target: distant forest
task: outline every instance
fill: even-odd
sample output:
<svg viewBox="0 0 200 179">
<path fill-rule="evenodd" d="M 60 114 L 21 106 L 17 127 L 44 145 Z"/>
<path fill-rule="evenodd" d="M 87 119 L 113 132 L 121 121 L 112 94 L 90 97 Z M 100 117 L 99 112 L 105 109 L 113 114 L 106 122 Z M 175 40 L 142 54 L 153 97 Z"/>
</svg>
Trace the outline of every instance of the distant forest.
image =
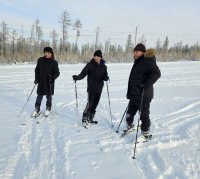
<svg viewBox="0 0 200 179">
<path fill-rule="evenodd" d="M 84 63 L 88 61 L 92 57 L 95 50 L 99 49 L 103 51 L 103 57 L 109 62 L 130 62 L 133 60 L 132 56 L 132 52 L 134 47 L 137 43 L 141 43 L 146 44 L 147 41 L 145 35 L 142 35 L 137 41 L 137 27 L 134 33 L 127 36 L 126 44 L 123 46 L 119 44 L 111 44 L 109 38 L 103 43 L 99 43 L 99 28 L 97 27 L 96 33 L 93 43 L 87 43 L 80 46 L 78 42 L 81 37 L 82 24 L 79 18 L 72 22 L 70 15 L 67 11 L 63 11 L 59 17 L 58 22 L 60 25 L 61 32 L 58 33 L 54 28 L 49 34 L 50 40 L 45 40 L 43 36 L 44 32 L 40 23 L 39 19 L 37 18 L 30 29 L 30 36 L 23 35 L 23 27 L 20 34 L 14 29 L 9 28 L 5 21 L 1 22 L 0 27 L 0 64 L 6 64 L 21 63 L 28 62 L 33 63 L 42 55 L 42 51 L 45 46 L 51 46 L 54 50 L 55 56 L 57 60 L 61 63 Z M 155 44 L 156 54 L 157 61 L 171 61 L 186 60 L 195 61 L 200 60 L 200 47 L 197 40 L 196 44 L 190 45 L 183 45 L 182 41 L 178 42 L 172 46 L 169 46 L 169 39 L 167 35 L 164 41 L 158 39 Z M 73 27 L 76 33 L 75 41 L 72 43 L 69 42 L 69 27 Z"/>
</svg>

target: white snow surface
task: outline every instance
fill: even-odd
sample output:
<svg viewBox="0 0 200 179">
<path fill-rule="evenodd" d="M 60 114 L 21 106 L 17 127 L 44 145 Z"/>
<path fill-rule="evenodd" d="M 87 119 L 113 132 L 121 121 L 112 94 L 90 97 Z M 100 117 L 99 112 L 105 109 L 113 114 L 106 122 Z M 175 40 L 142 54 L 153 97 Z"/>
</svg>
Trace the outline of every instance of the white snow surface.
<svg viewBox="0 0 200 179">
<path fill-rule="evenodd" d="M 56 81 L 55 94 L 53 97 L 53 108 L 52 115 L 46 119 L 42 119 L 42 115 L 37 119 L 30 120 L 30 116 L 34 109 L 34 105 L 36 96 L 36 88 L 20 118 L 18 118 L 20 112 L 27 99 L 30 92 L 34 85 L 34 65 L 0 66 L 0 179 L 108 179 L 159 178 L 157 179 L 179 178 L 200 179 L 200 142 L 199 138 L 200 134 L 200 62 L 171 62 L 167 63 L 158 63 L 162 73 L 162 77 L 158 81 L 154 87 L 155 91 L 155 95 L 151 105 L 151 132 L 153 135 L 153 139 L 146 143 L 141 143 L 137 144 L 136 159 L 132 159 L 135 139 L 135 133 L 130 134 L 122 139 L 115 131 L 117 128 L 128 102 L 126 98 L 127 84 L 132 64 L 108 64 L 108 72 L 111 80 L 109 86 L 114 127 L 111 126 L 106 84 L 105 84 L 95 118 L 99 122 L 98 125 L 92 125 L 88 130 L 80 126 L 80 131 L 77 133 L 77 119 L 76 110 L 75 87 L 71 76 L 79 73 L 85 64 L 69 65 L 59 65 L 61 74 Z M 81 122 L 82 113 L 85 107 L 87 100 L 87 83 L 86 79 L 77 82 L 78 96 L 78 120 Z M 44 113 L 46 101 L 45 96 L 40 110 Z M 125 119 L 120 127 L 120 131 L 125 128 Z M 138 119 L 138 114 L 136 114 L 134 123 L 136 124 Z M 27 125 L 20 125 L 24 120 Z M 37 120 L 42 120 L 38 125 Z"/>
</svg>

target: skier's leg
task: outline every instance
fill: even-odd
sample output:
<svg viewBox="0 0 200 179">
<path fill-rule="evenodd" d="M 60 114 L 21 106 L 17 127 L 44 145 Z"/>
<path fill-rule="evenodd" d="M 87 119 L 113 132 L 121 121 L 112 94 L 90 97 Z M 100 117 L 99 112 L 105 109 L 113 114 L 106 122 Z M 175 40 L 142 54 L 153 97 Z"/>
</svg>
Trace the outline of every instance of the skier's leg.
<svg viewBox="0 0 200 179">
<path fill-rule="evenodd" d="M 140 118 L 142 123 L 141 126 L 141 130 L 142 134 L 147 135 L 149 134 L 151 122 L 149 116 L 150 112 L 149 108 L 150 110 L 150 105 L 151 99 L 145 98 L 144 99 L 141 111 L 141 118 Z"/>
<path fill-rule="evenodd" d="M 46 110 L 47 110 L 51 111 L 52 103 L 52 95 L 46 95 L 47 102 L 46 103 Z"/>
<path fill-rule="evenodd" d="M 35 106 L 35 111 L 38 112 L 40 111 L 40 108 L 43 97 L 43 95 L 38 95 L 36 99 Z"/>
<path fill-rule="evenodd" d="M 91 112 L 91 108 L 93 104 L 94 98 L 94 93 L 89 93 L 88 91 L 88 101 L 84 111 L 83 114 L 82 122 L 88 122 L 89 121 L 89 117 Z"/>
<path fill-rule="evenodd" d="M 91 113 L 90 117 L 90 121 L 93 121 L 96 111 L 96 109 L 99 103 L 101 95 L 101 93 L 96 93 L 95 95 L 94 93 L 94 98 L 93 105 L 92 105 L 90 113 Z"/>
<path fill-rule="evenodd" d="M 32 115 L 32 117 L 36 117 L 40 115 L 39 114 L 42 98 L 43 100 L 43 96 L 42 95 L 38 95 L 36 99 L 35 105 L 35 109 Z"/>
<path fill-rule="evenodd" d="M 137 99 L 131 98 L 128 105 L 128 109 L 126 113 L 126 117 L 127 129 L 129 129 L 133 127 L 133 123 L 134 117 L 138 110 L 139 109 L 137 104 L 135 103 L 137 103 Z"/>
</svg>

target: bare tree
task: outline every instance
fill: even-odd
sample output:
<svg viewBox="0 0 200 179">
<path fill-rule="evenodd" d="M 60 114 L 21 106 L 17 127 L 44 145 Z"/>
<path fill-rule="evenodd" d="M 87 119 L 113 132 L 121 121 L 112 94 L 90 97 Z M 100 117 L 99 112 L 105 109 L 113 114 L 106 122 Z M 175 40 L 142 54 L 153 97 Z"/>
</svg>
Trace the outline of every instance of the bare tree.
<svg viewBox="0 0 200 179">
<path fill-rule="evenodd" d="M 96 36 L 95 46 L 95 50 L 97 50 L 99 42 L 99 33 L 100 29 L 101 28 L 97 27 Z"/>
<path fill-rule="evenodd" d="M 5 59 L 7 51 L 5 50 L 7 50 L 7 46 L 9 37 L 9 30 L 6 23 L 3 21 L 1 25 L 1 53 Z"/>
<path fill-rule="evenodd" d="M 146 45 L 147 40 L 144 34 L 142 34 L 142 35 L 138 41 L 138 43 L 142 43 L 142 44 Z"/>
<path fill-rule="evenodd" d="M 52 46 L 55 52 L 56 51 L 57 51 L 58 35 L 57 32 L 56 33 L 55 28 L 50 34 L 50 36 L 52 40 L 51 44 L 52 42 Z"/>
<path fill-rule="evenodd" d="M 12 36 L 11 45 L 12 57 L 13 59 L 15 55 L 15 51 L 16 47 L 15 48 L 16 44 L 16 38 L 17 34 L 15 28 L 12 32 Z"/>
<path fill-rule="evenodd" d="M 110 43 L 110 39 L 105 41 L 104 50 L 105 54 L 108 54 L 109 52 Z"/>
<path fill-rule="evenodd" d="M 82 24 L 80 20 L 78 18 L 73 25 L 74 29 L 75 31 L 76 29 L 76 37 L 75 48 L 75 52 L 79 51 L 78 50 L 78 39 L 80 35 L 80 29 L 82 28 Z"/>
<path fill-rule="evenodd" d="M 37 49 L 39 46 L 39 42 L 41 39 L 41 38 L 43 35 L 42 29 L 40 25 L 38 24 L 40 23 L 39 19 L 36 19 L 35 24 L 35 29 L 36 41 L 36 45 Z"/>
<path fill-rule="evenodd" d="M 62 31 L 62 52 L 66 47 L 67 43 L 67 39 L 68 35 L 67 31 L 69 27 L 70 25 L 71 27 L 71 19 L 69 13 L 65 10 L 64 10 L 61 15 L 59 21 L 60 25 L 61 23 Z"/>
<path fill-rule="evenodd" d="M 156 46 L 155 47 L 157 52 L 160 52 L 161 48 L 161 40 L 158 38 L 156 42 Z"/>
</svg>

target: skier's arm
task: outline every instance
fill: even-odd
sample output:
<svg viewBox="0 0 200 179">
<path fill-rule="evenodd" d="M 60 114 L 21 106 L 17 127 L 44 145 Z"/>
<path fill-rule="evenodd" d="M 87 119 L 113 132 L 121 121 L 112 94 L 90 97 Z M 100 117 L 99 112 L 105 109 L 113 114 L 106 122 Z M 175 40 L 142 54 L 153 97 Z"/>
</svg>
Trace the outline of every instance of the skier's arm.
<svg viewBox="0 0 200 179">
<path fill-rule="evenodd" d="M 81 80 L 89 73 L 90 69 L 90 65 L 88 62 L 81 72 L 77 77 L 77 80 Z"/>
<path fill-rule="evenodd" d="M 109 77 L 107 71 L 107 67 L 105 65 L 105 70 L 103 78 L 104 81 L 108 81 L 109 79 Z"/>
<path fill-rule="evenodd" d="M 38 58 L 37 64 L 35 70 L 35 80 L 34 82 L 36 85 L 39 81 L 39 60 Z"/>
<path fill-rule="evenodd" d="M 57 60 L 54 68 L 54 72 L 53 79 L 54 81 L 60 74 L 58 66 L 58 63 Z"/>
<path fill-rule="evenodd" d="M 152 63 L 149 63 L 148 75 L 146 79 L 144 80 L 143 84 L 145 88 L 152 85 L 161 77 L 161 73 L 160 70 L 155 62 L 150 62 Z"/>
</svg>

